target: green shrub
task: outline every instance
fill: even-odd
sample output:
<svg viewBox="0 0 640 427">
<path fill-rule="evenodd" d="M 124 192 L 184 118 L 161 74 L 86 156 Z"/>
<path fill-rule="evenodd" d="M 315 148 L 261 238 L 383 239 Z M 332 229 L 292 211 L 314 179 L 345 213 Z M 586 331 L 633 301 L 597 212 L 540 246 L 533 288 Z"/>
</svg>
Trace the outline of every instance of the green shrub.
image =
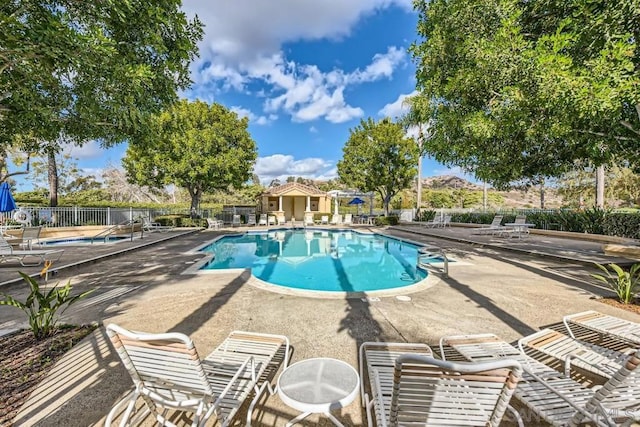
<svg viewBox="0 0 640 427">
<path fill-rule="evenodd" d="M 30 327 L 36 339 L 41 339 L 50 335 L 55 332 L 58 320 L 58 316 L 63 314 L 66 309 L 95 290 L 93 289 L 84 292 L 73 296 L 69 295 L 72 289 L 70 281 L 63 287 L 58 287 L 57 284 L 47 292 L 41 292 L 37 281 L 23 272 L 18 272 L 30 287 L 30 294 L 24 302 L 18 301 L 11 296 L 1 292 L 0 305 L 6 305 L 15 307 L 20 309 L 27 314 Z"/>
<path fill-rule="evenodd" d="M 627 304 L 631 302 L 635 297 L 637 287 L 640 280 L 640 264 L 634 264 L 629 271 L 626 271 L 616 264 L 610 263 L 612 264 L 608 264 L 608 268 L 599 264 L 595 264 L 607 275 L 592 274 L 592 277 L 606 284 L 614 290 L 620 302 Z M 616 275 L 611 275 L 612 270 Z"/>
<path fill-rule="evenodd" d="M 397 225 L 399 221 L 399 217 L 397 216 L 383 216 L 375 218 L 375 222 L 376 226 L 380 226 Z"/>
</svg>

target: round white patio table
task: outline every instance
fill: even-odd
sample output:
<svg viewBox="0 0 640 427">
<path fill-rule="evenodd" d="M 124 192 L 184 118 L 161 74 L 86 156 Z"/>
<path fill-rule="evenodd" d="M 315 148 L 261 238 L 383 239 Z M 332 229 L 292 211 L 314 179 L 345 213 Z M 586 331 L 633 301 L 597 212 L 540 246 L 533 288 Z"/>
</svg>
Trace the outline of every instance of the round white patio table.
<svg viewBox="0 0 640 427">
<path fill-rule="evenodd" d="M 285 404 L 304 413 L 289 421 L 285 426 L 290 427 L 313 413 L 322 413 L 337 426 L 344 426 L 329 411 L 344 407 L 351 403 L 357 395 L 360 381 L 357 371 L 347 363 L 340 360 L 329 358 L 312 358 L 295 363 L 286 368 L 279 377 L 277 383 L 278 395 Z"/>
</svg>

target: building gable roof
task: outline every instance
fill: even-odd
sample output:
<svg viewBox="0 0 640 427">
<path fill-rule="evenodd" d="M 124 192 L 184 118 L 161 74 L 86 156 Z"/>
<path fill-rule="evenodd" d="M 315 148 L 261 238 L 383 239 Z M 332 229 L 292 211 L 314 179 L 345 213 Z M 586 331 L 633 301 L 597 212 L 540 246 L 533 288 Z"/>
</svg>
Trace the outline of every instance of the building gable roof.
<svg viewBox="0 0 640 427">
<path fill-rule="evenodd" d="M 314 196 L 327 196 L 328 194 L 324 192 L 313 186 L 303 184 L 295 182 L 291 182 L 275 187 L 270 188 L 263 194 L 265 195 L 278 196 L 285 195 L 288 193 L 301 193 L 305 195 Z"/>
</svg>

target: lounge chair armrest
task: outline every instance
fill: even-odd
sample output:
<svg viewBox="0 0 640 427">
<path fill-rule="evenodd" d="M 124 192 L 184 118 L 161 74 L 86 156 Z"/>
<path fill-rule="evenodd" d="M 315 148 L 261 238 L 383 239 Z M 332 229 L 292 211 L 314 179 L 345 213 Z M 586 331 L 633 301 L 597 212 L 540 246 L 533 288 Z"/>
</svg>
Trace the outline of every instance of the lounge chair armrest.
<svg viewBox="0 0 640 427">
<path fill-rule="evenodd" d="M 522 365 L 524 371 L 552 393 L 563 400 L 576 411 L 578 412 L 586 418 L 594 422 L 598 425 L 600 417 L 604 417 L 608 424 L 615 425 L 615 424 L 605 409 L 596 401 L 600 413 L 600 416 L 592 414 L 586 411 L 583 407 L 579 406 L 572 400 L 563 394 L 559 392 L 552 386 L 547 383 L 544 379 L 527 368 L 525 364 Z"/>
<path fill-rule="evenodd" d="M 226 395 L 231 389 L 235 382 L 249 364 L 251 365 L 251 373 L 253 381 L 257 381 L 257 374 L 255 370 L 255 361 L 254 356 L 249 356 L 242 364 L 238 369 L 232 378 L 231 378 L 214 403 L 209 411 L 215 410 Z"/>
</svg>

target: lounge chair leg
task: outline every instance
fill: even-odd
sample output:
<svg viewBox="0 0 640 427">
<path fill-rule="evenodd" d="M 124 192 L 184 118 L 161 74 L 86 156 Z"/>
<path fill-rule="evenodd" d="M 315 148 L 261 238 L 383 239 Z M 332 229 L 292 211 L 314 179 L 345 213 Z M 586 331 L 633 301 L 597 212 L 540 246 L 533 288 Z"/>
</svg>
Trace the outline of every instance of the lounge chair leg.
<svg viewBox="0 0 640 427">
<path fill-rule="evenodd" d="M 296 424 L 301 421 L 307 417 L 311 414 L 311 412 L 307 412 L 299 415 L 290 421 L 286 424 L 286 427 L 290 427 Z"/>
</svg>

